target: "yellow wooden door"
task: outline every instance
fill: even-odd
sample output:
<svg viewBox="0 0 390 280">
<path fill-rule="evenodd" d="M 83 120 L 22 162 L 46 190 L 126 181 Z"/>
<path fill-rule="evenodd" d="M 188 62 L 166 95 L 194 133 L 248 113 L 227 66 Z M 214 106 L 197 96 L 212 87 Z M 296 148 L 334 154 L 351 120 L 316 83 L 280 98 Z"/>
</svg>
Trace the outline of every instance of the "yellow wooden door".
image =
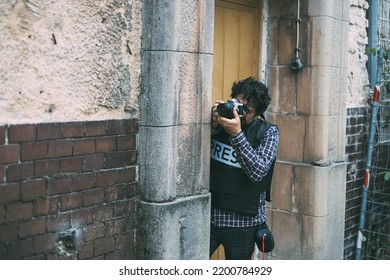
<svg viewBox="0 0 390 280">
<path fill-rule="evenodd" d="M 215 6 L 214 52 L 213 71 L 213 101 L 217 99 L 227 100 L 231 93 L 231 87 L 233 82 L 250 76 L 259 77 L 259 63 L 261 27 L 261 0 L 215 0 Z"/>
<path fill-rule="evenodd" d="M 215 0 L 214 48 L 213 75 L 213 102 L 218 99 L 225 100 L 229 99 L 233 82 L 251 76 L 259 78 L 260 68 L 259 64 L 261 33 L 261 0 Z M 210 259 L 224 259 L 224 251 L 221 245 Z"/>
</svg>

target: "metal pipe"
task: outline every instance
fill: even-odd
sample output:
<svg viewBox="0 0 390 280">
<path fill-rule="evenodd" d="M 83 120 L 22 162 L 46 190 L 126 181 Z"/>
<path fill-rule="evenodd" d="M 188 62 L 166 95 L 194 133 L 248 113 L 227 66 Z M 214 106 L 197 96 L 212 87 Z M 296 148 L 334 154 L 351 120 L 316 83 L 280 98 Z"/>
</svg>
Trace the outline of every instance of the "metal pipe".
<svg viewBox="0 0 390 280">
<path fill-rule="evenodd" d="M 301 62 L 299 57 L 299 53 L 301 50 L 299 47 L 300 29 L 300 24 L 301 20 L 300 15 L 300 0 L 297 0 L 297 4 L 298 6 L 297 10 L 296 27 L 296 41 L 295 54 L 295 58 L 292 59 L 291 68 L 296 71 L 301 69 L 303 66 L 302 62 Z"/>
<path fill-rule="evenodd" d="M 377 124 L 377 118 L 379 105 L 380 89 L 383 61 L 383 49 L 380 49 L 377 54 L 378 46 L 377 26 L 378 12 L 378 0 L 370 0 L 369 19 L 370 25 L 368 33 L 369 40 L 369 46 L 370 50 L 375 50 L 375 55 L 370 51 L 368 67 L 370 78 L 370 84 L 373 88 L 374 93 L 372 107 L 370 128 L 367 154 L 366 159 L 366 166 L 363 186 L 362 201 L 360 213 L 359 227 L 357 236 L 357 240 L 355 257 L 356 261 L 361 259 L 362 249 L 362 244 L 366 239 L 363 233 L 365 225 L 368 195 L 373 151 Z"/>
<path fill-rule="evenodd" d="M 298 6 L 297 10 L 296 27 L 297 28 L 296 35 L 296 46 L 295 50 L 296 58 L 300 57 L 299 56 L 299 52 L 300 50 L 299 45 L 300 29 L 300 21 L 301 23 L 300 14 L 300 0 L 298 0 L 297 5 Z"/>
</svg>

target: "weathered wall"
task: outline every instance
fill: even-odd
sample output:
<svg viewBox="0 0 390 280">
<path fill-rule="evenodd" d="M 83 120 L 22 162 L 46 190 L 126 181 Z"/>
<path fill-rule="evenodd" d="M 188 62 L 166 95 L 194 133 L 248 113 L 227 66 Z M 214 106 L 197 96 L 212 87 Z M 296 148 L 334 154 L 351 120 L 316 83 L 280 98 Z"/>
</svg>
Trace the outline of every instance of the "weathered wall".
<svg viewBox="0 0 390 280">
<path fill-rule="evenodd" d="M 136 209 L 136 200 L 138 192 L 136 157 L 136 135 L 138 131 L 138 122 L 134 120 L 109 120 L 103 121 L 30 124 L 0 126 L 0 259 L 135 259 Z"/>
<path fill-rule="evenodd" d="M 141 46 L 141 1 L 110 0 L 104 1 L 83 0 L 63 1 L 11 0 L 0 2 L 0 213 L 0 259 L 136 259 L 136 201 L 138 197 L 138 170 L 137 145 L 139 106 L 138 100 L 141 65 L 140 58 Z"/>
<path fill-rule="evenodd" d="M 345 222 L 344 245 L 344 259 L 353 259 L 356 248 L 356 244 L 362 197 L 362 189 L 366 158 L 367 148 L 367 140 L 369 128 L 370 116 L 369 103 L 367 102 L 370 97 L 370 85 L 367 67 L 368 55 L 366 50 L 368 41 L 367 27 L 369 23 L 367 17 L 368 2 L 364 0 L 350 0 L 349 32 L 348 49 L 348 87 L 346 103 L 347 109 L 346 140 L 346 158 L 347 166 L 346 181 Z"/>
<path fill-rule="evenodd" d="M 64 1 L 11 0 L 0 2 L 0 81 L 0 124 L 85 120 L 108 119 L 116 118 L 137 117 L 139 109 L 137 100 L 139 93 L 141 25 L 140 12 L 141 6 L 140 1 L 109 0 L 105 1 L 80 0 Z"/>
<path fill-rule="evenodd" d="M 270 20 L 269 85 L 273 100 L 269 110 L 269 120 L 277 124 L 281 135 L 278 153 L 278 159 L 275 169 L 272 191 L 273 200 L 270 204 L 270 215 L 268 215 L 273 232 L 278 238 L 278 245 L 271 254 L 272 258 L 283 259 L 343 259 L 345 203 L 345 151 L 347 68 L 348 59 L 347 55 L 349 16 L 349 4 L 344 1 L 316 1 L 310 0 L 300 1 L 300 37 L 299 45 L 301 49 L 300 57 L 305 67 L 295 73 L 291 68 L 291 58 L 293 58 L 296 44 L 296 31 L 297 1 L 270 1 Z"/>
<path fill-rule="evenodd" d="M 367 106 L 367 100 L 370 88 L 367 67 L 368 56 L 366 51 L 368 40 L 366 28 L 368 27 L 368 21 L 366 17 L 366 13 L 368 8 L 368 2 L 364 0 L 350 0 L 349 30 L 348 51 L 348 91 L 346 103 L 348 108 L 355 107 Z"/>
</svg>

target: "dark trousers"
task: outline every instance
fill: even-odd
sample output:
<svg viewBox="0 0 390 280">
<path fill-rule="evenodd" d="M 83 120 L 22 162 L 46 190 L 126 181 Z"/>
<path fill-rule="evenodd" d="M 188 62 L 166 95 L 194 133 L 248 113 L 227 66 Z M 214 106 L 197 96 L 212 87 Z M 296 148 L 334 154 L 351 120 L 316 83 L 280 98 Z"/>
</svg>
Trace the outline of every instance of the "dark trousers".
<svg viewBox="0 0 390 280">
<path fill-rule="evenodd" d="M 217 228 L 211 225 L 210 240 L 210 257 L 218 247 L 222 244 L 224 248 L 226 260 L 250 260 L 254 251 L 256 232 L 258 226 L 241 228 Z"/>
</svg>

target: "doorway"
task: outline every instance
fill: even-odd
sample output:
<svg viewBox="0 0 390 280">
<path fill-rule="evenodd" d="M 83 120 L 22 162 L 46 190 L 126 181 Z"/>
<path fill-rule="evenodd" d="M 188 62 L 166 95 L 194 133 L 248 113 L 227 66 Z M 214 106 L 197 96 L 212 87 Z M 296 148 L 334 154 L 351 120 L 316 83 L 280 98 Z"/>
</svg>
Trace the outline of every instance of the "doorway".
<svg viewBox="0 0 390 280">
<path fill-rule="evenodd" d="M 213 74 L 212 97 L 213 102 L 218 99 L 226 101 L 230 96 L 233 82 L 243 79 L 249 76 L 259 78 L 260 68 L 260 63 L 259 59 L 261 51 L 261 47 L 262 13 L 262 0 L 215 0 L 214 49 Z M 210 259 L 224 259 L 224 251 L 221 245 Z"/>
</svg>

